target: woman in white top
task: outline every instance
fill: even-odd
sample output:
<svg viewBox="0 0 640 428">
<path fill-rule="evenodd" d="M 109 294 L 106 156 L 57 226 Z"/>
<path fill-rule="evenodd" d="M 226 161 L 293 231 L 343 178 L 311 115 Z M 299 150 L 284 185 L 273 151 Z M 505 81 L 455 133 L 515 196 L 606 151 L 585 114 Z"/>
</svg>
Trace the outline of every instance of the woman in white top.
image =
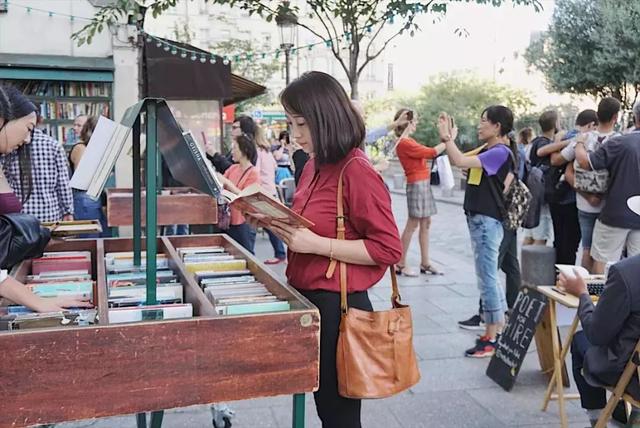
<svg viewBox="0 0 640 428">
<path fill-rule="evenodd" d="M 276 171 L 278 167 L 277 162 L 272 153 L 270 144 L 264 136 L 262 129 L 256 124 L 255 140 L 258 154 L 256 166 L 258 167 L 260 174 L 260 181 L 262 189 L 267 193 L 277 198 L 276 179 Z M 278 264 L 286 260 L 286 253 L 283 242 L 270 230 L 265 228 L 274 251 L 274 258 L 268 259 L 264 263 L 269 265 Z"/>
</svg>

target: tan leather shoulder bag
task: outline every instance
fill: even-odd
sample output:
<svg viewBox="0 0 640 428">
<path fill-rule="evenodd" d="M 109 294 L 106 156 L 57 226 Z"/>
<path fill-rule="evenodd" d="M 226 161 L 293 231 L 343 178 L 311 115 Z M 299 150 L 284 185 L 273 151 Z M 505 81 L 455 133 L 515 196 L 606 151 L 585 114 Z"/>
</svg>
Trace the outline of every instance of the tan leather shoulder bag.
<svg viewBox="0 0 640 428">
<path fill-rule="evenodd" d="M 390 269 L 392 282 L 391 310 L 370 312 L 348 307 L 347 298 L 347 264 L 339 261 L 339 269 L 341 292 L 341 319 L 337 350 L 337 364 L 338 388 L 341 396 L 354 399 L 373 398 L 384 398 L 398 393 L 416 384 L 421 379 L 412 342 L 412 318 L 409 306 L 401 304 L 396 275 L 392 265 Z M 343 168 L 339 177 L 337 203 L 337 239 L 345 240 L 345 223 L 343 199 L 343 174 L 350 160 Z M 335 271 L 337 261 L 332 259 L 326 277 L 331 278 Z"/>
</svg>

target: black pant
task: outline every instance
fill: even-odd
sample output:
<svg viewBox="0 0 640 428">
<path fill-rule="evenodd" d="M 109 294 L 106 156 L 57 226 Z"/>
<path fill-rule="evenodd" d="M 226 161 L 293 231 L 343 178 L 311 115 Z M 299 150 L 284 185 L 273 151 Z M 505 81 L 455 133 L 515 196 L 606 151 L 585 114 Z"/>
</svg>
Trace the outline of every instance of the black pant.
<svg viewBox="0 0 640 428">
<path fill-rule="evenodd" d="M 583 376 L 582 371 L 584 364 L 584 357 L 587 350 L 591 345 L 583 331 L 576 333 L 571 343 L 572 365 L 573 376 L 580 395 L 582 408 L 595 410 L 604 408 L 606 404 L 606 392 L 604 388 L 596 387 L 589 384 Z"/>
<path fill-rule="evenodd" d="M 576 255 L 581 236 L 576 202 L 568 204 L 557 204 L 553 203 L 549 204 L 553 224 L 554 234 L 554 247 L 556 251 L 556 264 L 564 264 L 575 265 L 576 261 Z"/>
<path fill-rule="evenodd" d="M 321 319 L 320 340 L 320 383 L 319 390 L 314 395 L 318 417 L 322 420 L 322 428 L 361 428 L 361 400 L 345 398 L 340 396 L 338 392 L 338 387 L 336 363 L 336 357 L 340 320 L 340 294 L 336 292 L 322 291 L 304 291 L 299 291 L 319 309 Z M 348 294 L 348 306 L 367 311 L 373 310 L 367 291 Z"/>
<path fill-rule="evenodd" d="M 602 387 L 594 386 L 588 382 L 583 376 L 585 355 L 588 349 L 592 346 L 583 330 L 576 333 L 572 341 L 571 347 L 573 376 L 580 394 L 581 404 L 584 409 L 603 409 L 606 404 L 606 390 Z M 600 385 L 615 386 L 623 372 L 618 372 L 612 371 L 607 373 L 601 374 L 596 378 L 591 372 L 589 377 L 595 382 Z M 626 393 L 637 399 L 640 397 L 640 384 L 637 376 L 634 375 L 631 380 L 626 389 Z M 620 400 L 613 412 L 613 419 L 623 423 L 627 423 L 627 419 L 623 401 Z"/>
<path fill-rule="evenodd" d="M 506 300 L 508 308 L 511 309 L 515 303 L 521 284 L 521 275 L 517 249 L 517 230 L 510 230 L 503 228 L 504 235 L 500 245 L 498 263 L 499 268 L 506 274 Z M 479 310 L 479 314 L 483 313 L 482 301 L 480 299 Z"/>
</svg>

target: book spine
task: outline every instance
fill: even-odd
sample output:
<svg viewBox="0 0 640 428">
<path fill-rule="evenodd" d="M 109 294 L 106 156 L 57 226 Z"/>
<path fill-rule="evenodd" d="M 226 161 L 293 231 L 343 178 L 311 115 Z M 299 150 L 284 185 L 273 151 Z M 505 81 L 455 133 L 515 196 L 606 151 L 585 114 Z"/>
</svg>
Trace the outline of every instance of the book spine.
<svg viewBox="0 0 640 428">
<path fill-rule="evenodd" d="M 204 157 L 203 159 L 202 153 L 194 140 L 189 135 L 185 135 L 184 139 L 190 151 L 198 166 L 200 173 L 204 179 L 209 190 L 209 194 L 217 198 L 219 196 L 221 188 L 220 190 L 211 174 L 204 163 L 208 161 Z"/>
</svg>

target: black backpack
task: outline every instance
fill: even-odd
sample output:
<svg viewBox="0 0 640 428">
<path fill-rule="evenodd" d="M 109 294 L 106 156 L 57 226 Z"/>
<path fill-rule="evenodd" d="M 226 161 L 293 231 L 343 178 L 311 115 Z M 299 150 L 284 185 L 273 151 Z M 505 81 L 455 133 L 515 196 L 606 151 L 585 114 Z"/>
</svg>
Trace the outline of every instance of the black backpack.
<svg viewBox="0 0 640 428">
<path fill-rule="evenodd" d="M 543 173 L 544 189 L 544 201 L 547 203 L 556 203 L 561 201 L 567 197 L 571 190 L 571 186 L 563 178 L 567 164 L 558 167 L 550 165 L 550 156 L 541 158 L 537 155 L 537 151 L 542 143 L 551 141 L 543 136 L 535 138 L 532 142 L 532 147 L 530 155 L 531 165 L 540 169 Z"/>
</svg>

